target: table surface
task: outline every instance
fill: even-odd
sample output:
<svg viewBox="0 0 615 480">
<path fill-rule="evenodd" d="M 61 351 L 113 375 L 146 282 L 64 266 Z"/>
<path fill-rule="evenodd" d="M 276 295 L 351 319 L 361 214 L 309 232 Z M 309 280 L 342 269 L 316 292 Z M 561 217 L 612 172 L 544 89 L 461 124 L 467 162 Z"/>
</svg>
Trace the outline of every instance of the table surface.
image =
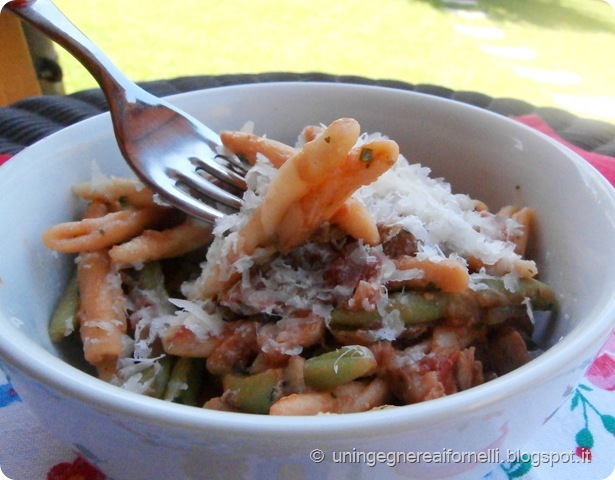
<svg viewBox="0 0 615 480">
<path fill-rule="evenodd" d="M 601 480 L 615 477 L 615 348 L 615 331 L 579 384 L 571 387 L 563 404 L 544 425 L 539 435 L 522 446 L 519 458 L 495 465 L 493 471 L 483 478 L 493 480 L 522 479 Z M 402 82 L 316 74 L 273 73 L 269 74 L 186 77 L 143 84 L 148 89 L 159 96 L 230 84 L 282 80 L 291 81 L 328 81 L 377 84 L 443 96 L 468 103 L 512 117 L 550 135 L 576 151 L 596 167 L 615 184 L 615 126 L 604 122 L 579 118 L 559 109 L 535 107 L 521 100 L 492 98 L 478 92 L 459 92 L 433 85 L 413 85 Z M 26 408 L 6 377 L 0 369 L 0 479 L 27 480 L 105 480 L 105 476 L 77 452 L 53 437 Z M 101 91 L 89 90 L 64 97 L 33 97 L 0 109 L 0 163 L 36 141 L 76 122 L 107 110 Z"/>
</svg>

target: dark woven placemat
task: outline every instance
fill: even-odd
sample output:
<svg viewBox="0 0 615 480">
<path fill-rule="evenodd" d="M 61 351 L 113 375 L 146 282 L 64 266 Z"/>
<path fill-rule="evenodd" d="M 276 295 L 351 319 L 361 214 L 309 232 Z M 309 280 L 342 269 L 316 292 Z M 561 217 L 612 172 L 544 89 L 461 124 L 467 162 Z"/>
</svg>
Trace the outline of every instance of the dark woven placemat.
<svg viewBox="0 0 615 480">
<path fill-rule="evenodd" d="M 166 80 L 143 82 L 139 85 L 157 96 L 162 96 L 227 85 L 281 81 L 295 81 L 306 82 L 313 81 L 378 85 L 435 95 L 474 105 L 507 116 L 515 116 L 534 113 L 542 117 L 561 137 L 586 150 L 615 157 L 615 125 L 603 121 L 581 118 L 564 110 L 550 107 L 536 107 L 522 100 L 510 98 L 493 98 L 482 93 L 467 91 L 455 91 L 441 86 L 425 84 L 413 84 L 392 80 L 377 80 L 354 76 L 338 76 L 320 73 L 294 73 L 274 72 L 272 73 L 182 77 Z M 0 108 L 0 153 L 13 154 L 43 138 L 69 125 L 107 110 L 107 104 L 100 89 L 91 89 L 64 96 L 48 96 L 34 97 L 19 101 L 7 107 Z"/>
</svg>

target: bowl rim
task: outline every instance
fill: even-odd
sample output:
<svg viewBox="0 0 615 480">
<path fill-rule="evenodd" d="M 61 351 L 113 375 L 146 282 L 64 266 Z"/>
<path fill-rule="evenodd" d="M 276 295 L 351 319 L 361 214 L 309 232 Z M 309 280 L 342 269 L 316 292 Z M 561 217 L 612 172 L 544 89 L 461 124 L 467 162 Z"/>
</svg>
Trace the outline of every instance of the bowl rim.
<svg viewBox="0 0 615 480">
<path fill-rule="evenodd" d="M 55 356 L 0 316 L 0 321 L 10 325 L 7 331 L 0 330 L 0 359 L 28 376 L 66 396 L 113 412 L 163 425 L 178 427 L 190 431 L 205 429 L 230 432 L 240 435 L 271 435 L 296 437 L 298 433 L 326 435 L 335 434 L 353 435 L 366 429 L 389 433 L 407 429 L 409 425 L 431 427 L 446 419 L 451 411 L 480 413 L 482 408 L 514 393 L 525 391 L 557 375 L 565 365 L 578 365 L 578 359 L 594 355 L 606 340 L 613 327 L 612 320 L 615 316 L 615 297 L 602 307 L 602 314 L 586 325 L 577 325 L 563 339 L 537 358 L 508 374 L 479 386 L 446 397 L 406 406 L 354 414 L 287 417 L 276 417 L 209 410 L 174 404 L 124 390 L 89 375 Z M 279 88 L 308 89 L 354 89 L 358 91 L 378 90 L 401 96 L 421 97 L 426 101 L 447 104 L 468 114 L 488 116 L 494 121 L 506 123 L 540 138 L 558 150 L 581 170 L 586 180 L 606 191 L 605 196 L 615 208 L 615 190 L 599 172 L 577 154 L 557 141 L 518 122 L 482 108 L 446 98 L 384 86 L 321 82 L 268 82 L 255 84 L 229 85 L 182 93 L 164 97 L 172 103 L 190 102 L 204 95 L 214 95 L 222 90 L 267 90 Z M 99 123 L 107 122 L 110 113 L 106 112 L 82 121 L 59 131 L 27 148 L 15 157 L 28 155 L 41 149 L 60 144 L 62 137 Z M 8 162 L 0 168 L 0 172 L 8 171 L 19 162 Z"/>
</svg>

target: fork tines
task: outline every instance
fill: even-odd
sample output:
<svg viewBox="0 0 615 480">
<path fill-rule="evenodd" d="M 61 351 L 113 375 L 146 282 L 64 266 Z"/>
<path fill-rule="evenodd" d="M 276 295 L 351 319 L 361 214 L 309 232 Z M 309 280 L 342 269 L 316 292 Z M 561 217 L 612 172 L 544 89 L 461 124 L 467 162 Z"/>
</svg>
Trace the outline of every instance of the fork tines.
<svg viewBox="0 0 615 480">
<path fill-rule="evenodd" d="M 231 186 L 244 192 L 248 188 L 244 176 L 246 172 L 245 166 L 238 162 L 240 160 L 231 161 L 229 157 L 218 155 L 213 159 L 209 158 L 203 159 L 192 157 L 190 160 L 196 169 L 205 173 L 210 176 L 223 182 L 227 185 Z M 222 161 L 226 162 L 226 166 L 219 162 Z"/>
<path fill-rule="evenodd" d="M 194 157 L 189 159 L 195 169 L 190 170 L 167 168 L 167 175 L 174 180 L 178 190 L 175 194 L 180 197 L 183 209 L 187 207 L 194 214 L 202 219 L 213 223 L 217 219 L 225 215 L 238 211 L 242 204 L 241 196 L 247 187 L 245 178 L 246 168 L 238 159 L 231 160 L 227 157 L 218 156 L 218 161 L 212 159 L 202 160 Z M 219 163 L 224 161 L 226 165 Z"/>
</svg>

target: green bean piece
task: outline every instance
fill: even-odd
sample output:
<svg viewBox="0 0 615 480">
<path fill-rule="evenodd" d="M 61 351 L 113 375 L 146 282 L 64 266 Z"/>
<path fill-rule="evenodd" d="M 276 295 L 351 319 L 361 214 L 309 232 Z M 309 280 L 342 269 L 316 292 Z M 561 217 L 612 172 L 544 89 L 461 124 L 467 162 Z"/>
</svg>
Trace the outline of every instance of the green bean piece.
<svg viewBox="0 0 615 480">
<path fill-rule="evenodd" d="M 277 399 L 282 379 L 282 369 L 269 369 L 253 375 L 226 374 L 223 379 L 223 388 L 228 401 L 231 404 L 235 407 L 246 413 L 267 414 L 271 406 Z"/>
<path fill-rule="evenodd" d="M 160 287 L 164 285 L 164 273 L 163 275 L 161 264 L 155 260 L 144 264 L 138 272 L 138 280 L 140 288 L 150 290 L 160 291 Z"/>
<path fill-rule="evenodd" d="M 480 282 L 489 288 L 474 290 L 468 289 L 463 292 L 455 293 L 408 291 L 391 293 L 385 309 L 387 313 L 398 311 L 401 319 L 406 326 L 413 326 L 418 324 L 427 323 L 447 317 L 468 317 L 478 310 L 508 307 L 524 307 L 525 300 L 529 299 L 534 310 L 551 310 L 555 308 L 556 301 L 554 292 L 548 285 L 535 279 L 519 279 L 517 290 L 513 291 L 507 289 L 503 279 L 484 279 Z M 382 315 L 378 310 L 370 311 L 356 311 L 337 308 L 332 313 L 330 325 L 334 328 L 351 329 L 361 329 L 378 328 L 382 321 Z"/>
<path fill-rule="evenodd" d="M 157 365 L 153 364 L 142 370 L 139 382 L 143 385 L 151 381 L 151 383 L 145 394 L 157 398 L 161 398 L 164 393 L 169 381 L 170 374 L 174 361 L 174 357 L 170 356 L 165 356 L 157 361 Z"/>
<path fill-rule="evenodd" d="M 484 321 L 485 325 L 498 325 L 514 319 L 520 319 L 527 318 L 528 314 L 528 308 L 524 305 L 519 306 L 507 306 L 488 308 L 485 310 Z"/>
<path fill-rule="evenodd" d="M 162 398 L 167 401 L 188 405 L 196 406 L 198 403 L 198 399 L 205 371 L 205 365 L 202 359 L 183 357 L 178 357 L 170 373 L 170 376 L 164 394 Z"/>
<path fill-rule="evenodd" d="M 156 398 L 161 398 L 164 394 L 168 387 L 169 382 L 171 377 L 171 373 L 175 362 L 175 358 L 169 355 L 166 355 L 157 362 L 161 367 L 157 374 L 151 388 L 151 395 Z"/>
<path fill-rule="evenodd" d="M 376 360 L 372 352 L 366 347 L 359 345 L 352 345 L 342 347 L 336 350 L 306 360 L 303 373 L 306 385 L 319 390 L 329 390 L 361 377 L 371 374 L 377 366 Z"/>
<path fill-rule="evenodd" d="M 555 307 L 556 301 L 555 294 L 551 287 L 541 281 L 531 278 L 524 278 L 519 280 L 517 288 L 513 292 L 507 289 L 502 279 L 483 279 L 481 282 L 489 287 L 489 289 L 479 290 L 477 292 L 480 305 L 486 307 L 494 307 L 515 305 L 519 305 L 526 299 L 530 299 L 533 310 L 551 310 Z"/>
<path fill-rule="evenodd" d="M 165 277 L 160 263 L 155 261 L 145 263 L 138 273 L 138 285 L 140 289 L 152 292 L 156 299 L 158 304 L 161 309 L 163 314 L 170 314 L 174 312 L 176 308 L 169 302 L 169 296 L 165 287 Z"/>
<path fill-rule="evenodd" d="M 51 341 L 55 343 L 60 341 L 78 328 L 78 324 L 77 315 L 79 307 L 79 292 L 76 271 L 69 280 L 53 312 L 48 328 Z"/>
<path fill-rule="evenodd" d="M 387 313 L 398 311 L 403 322 L 407 326 L 430 322 L 445 317 L 450 297 L 446 294 L 437 293 L 426 293 L 415 291 L 407 292 L 396 292 L 390 295 L 386 309 Z M 338 308 L 333 311 L 330 324 L 332 327 L 353 329 L 358 328 L 369 328 L 380 324 L 382 317 L 379 311 L 355 311 Z"/>
</svg>

